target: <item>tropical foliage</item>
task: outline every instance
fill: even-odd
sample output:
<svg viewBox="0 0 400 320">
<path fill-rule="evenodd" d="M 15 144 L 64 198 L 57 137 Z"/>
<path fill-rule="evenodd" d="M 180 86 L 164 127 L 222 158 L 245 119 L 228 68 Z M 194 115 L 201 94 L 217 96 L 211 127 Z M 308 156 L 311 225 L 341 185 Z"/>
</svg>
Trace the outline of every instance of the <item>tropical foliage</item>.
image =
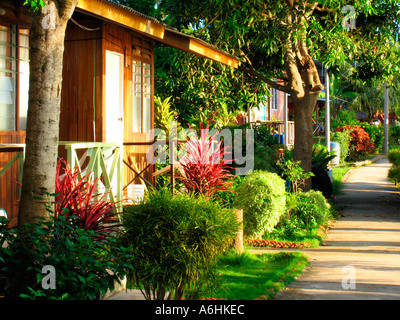
<svg viewBox="0 0 400 320">
<path fill-rule="evenodd" d="M 204 129 L 201 124 L 200 131 L 200 135 L 199 139 L 194 138 L 190 138 L 182 146 L 185 156 L 180 161 L 184 174 L 180 174 L 178 179 L 183 183 L 187 191 L 193 193 L 208 197 L 212 197 L 219 192 L 226 191 L 231 191 L 231 187 L 233 182 L 232 178 L 233 176 L 229 170 L 231 168 L 224 164 L 224 157 L 228 152 L 228 146 L 222 146 L 223 140 L 217 141 L 216 136 L 220 133 L 218 132 L 211 136 L 209 134 L 209 127 Z"/>
<path fill-rule="evenodd" d="M 218 257 L 229 247 L 238 227 L 233 210 L 222 207 L 219 203 L 204 197 L 179 193 L 174 194 L 168 189 L 162 189 L 158 191 L 152 189 L 142 202 L 135 206 L 127 207 L 123 220 L 123 226 L 126 231 L 121 240 L 125 245 L 131 247 L 133 271 L 129 275 L 128 280 L 131 284 L 140 288 L 146 299 L 185 299 L 197 298 L 212 288 L 208 287 L 210 279 L 213 279 L 215 271 L 214 267 Z"/>
<path fill-rule="evenodd" d="M 93 173 L 89 173 L 82 177 L 80 171 L 76 168 L 71 168 L 68 162 L 60 159 L 58 163 L 56 177 L 56 192 L 54 210 L 54 215 L 57 219 L 61 216 L 69 220 L 77 227 L 86 230 L 91 230 L 95 232 L 96 237 L 105 239 L 118 225 L 117 213 L 114 208 L 115 203 L 108 201 L 108 192 L 99 195 L 98 186 L 100 178 L 93 179 Z"/>
<path fill-rule="evenodd" d="M 335 129 L 339 132 L 344 131 L 349 131 L 352 138 L 350 142 L 350 146 L 348 158 L 352 160 L 356 160 L 363 156 L 364 156 L 373 152 L 375 148 L 374 144 L 371 140 L 368 133 L 365 130 L 358 126 L 345 126 Z"/>
</svg>

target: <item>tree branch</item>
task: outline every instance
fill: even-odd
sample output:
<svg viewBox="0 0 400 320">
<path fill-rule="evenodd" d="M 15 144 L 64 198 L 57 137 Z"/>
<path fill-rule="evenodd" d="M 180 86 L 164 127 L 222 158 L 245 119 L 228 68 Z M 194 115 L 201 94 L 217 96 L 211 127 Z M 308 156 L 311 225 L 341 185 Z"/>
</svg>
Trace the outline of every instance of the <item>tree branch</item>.
<svg viewBox="0 0 400 320">
<path fill-rule="evenodd" d="M 290 93 L 290 88 L 288 84 L 284 85 L 281 85 L 271 80 L 252 68 L 248 68 L 242 65 L 240 65 L 238 69 L 243 72 L 245 72 L 263 81 L 272 87 L 280 91 L 287 92 L 285 93 Z"/>
<path fill-rule="evenodd" d="M 208 22 L 199 32 L 198 34 L 200 34 L 198 35 L 202 34 L 203 31 L 217 19 L 220 15 L 220 13 L 218 13 L 215 17 Z"/>
</svg>

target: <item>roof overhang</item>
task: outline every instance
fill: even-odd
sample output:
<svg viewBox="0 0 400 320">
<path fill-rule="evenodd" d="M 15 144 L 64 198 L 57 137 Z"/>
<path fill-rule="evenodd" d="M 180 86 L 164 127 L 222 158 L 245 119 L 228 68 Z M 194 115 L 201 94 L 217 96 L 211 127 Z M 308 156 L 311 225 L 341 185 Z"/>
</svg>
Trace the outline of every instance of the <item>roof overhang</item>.
<svg viewBox="0 0 400 320">
<path fill-rule="evenodd" d="M 164 44 L 192 54 L 206 58 L 230 66 L 234 68 L 238 68 L 238 58 L 202 40 L 186 34 L 179 32 L 174 29 L 151 17 L 146 16 L 132 9 L 109 0 L 79 0 L 76 8 L 79 11 L 93 15 L 105 20 L 115 23 L 136 31 Z"/>
</svg>

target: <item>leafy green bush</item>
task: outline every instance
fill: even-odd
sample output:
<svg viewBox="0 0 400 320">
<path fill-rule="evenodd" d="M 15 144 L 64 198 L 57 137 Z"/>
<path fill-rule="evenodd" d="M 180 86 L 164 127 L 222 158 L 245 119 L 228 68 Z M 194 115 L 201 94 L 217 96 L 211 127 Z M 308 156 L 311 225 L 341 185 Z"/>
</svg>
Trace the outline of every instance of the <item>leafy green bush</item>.
<svg viewBox="0 0 400 320">
<path fill-rule="evenodd" d="M 214 267 L 218 257 L 228 248 L 238 229 L 238 224 L 234 211 L 223 207 L 218 203 L 199 195 L 187 194 L 173 194 L 169 189 L 150 190 L 143 200 L 138 205 L 126 207 L 123 216 L 123 225 L 126 231 L 121 240 L 124 244 L 129 245 L 132 249 L 131 253 L 134 257 L 131 262 L 134 268 L 128 277 L 128 284 L 139 287 L 146 299 L 164 299 L 168 290 L 169 294 L 168 299 L 181 299 L 184 295 L 186 299 L 197 298 L 208 285 L 207 281 L 214 278 Z"/>
<path fill-rule="evenodd" d="M 331 152 L 329 152 L 327 147 L 324 145 L 319 144 L 315 144 L 313 147 L 312 152 L 312 164 L 319 167 L 324 170 L 328 171 L 328 167 L 329 163 L 335 156 L 336 155 Z"/>
<path fill-rule="evenodd" d="M 389 169 L 388 173 L 388 177 L 397 187 L 400 181 L 400 167 L 396 166 L 393 166 Z"/>
<path fill-rule="evenodd" d="M 334 131 L 339 127 L 347 125 L 353 126 L 357 126 L 359 124 L 359 120 L 356 117 L 356 115 L 354 111 L 340 109 L 337 114 L 336 116 L 331 123 L 331 129 Z"/>
<path fill-rule="evenodd" d="M 327 219 L 330 215 L 330 205 L 320 191 L 311 190 L 307 192 L 303 192 L 291 193 L 287 195 L 287 214 L 282 217 L 276 229 L 276 234 L 287 237 L 295 237 L 304 236 L 304 230 L 309 233 L 311 229 L 317 227 Z"/>
<path fill-rule="evenodd" d="M 388 160 L 392 165 L 388 172 L 388 178 L 396 184 L 396 187 L 400 181 L 400 149 L 393 149 L 388 151 L 387 158 Z"/>
<path fill-rule="evenodd" d="M 390 126 L 389 127 L 389 135 L 391 139 L 392 139 L 395 144 L 400 144 L 400 123 L 397 121 L 395 121 L 395 124 Z"/>
<path fill-rule="evenodd" d="M 267 145 L 255 142 L 254 147 L 254 170 L 259 170 L 266 171 L 274 173 L 278 173 L 278 168 L 277 164 L 279 157 L 279 150 L 273 145 Z"/>
<path fill-rule="evenodd" d="M 344 130 L 340 132 L 332 132 L 331 135 L 331 141 L 340 143 L 340 163 L 344 163 L 349 155 L 350 145 L 352 138 L 350 135 L 350 130 Z"/>
<path fill-rule="evenodd" d="M 387 158 L 390 163 L 395 166 L 400 166 L 400 149 L 392 149 L 388 151 Z"/>
<path fill-rule="evenodd" d="M 281 164 L 282 172 L 282 176 L 289 181 L 290 181 L 290 190 L 293 192 L 297 192 L 301 190 L 300 186 L 304 185 L 305 181 L 309 178 L 313 176 L 313 173 L 311 172 L 306 173 L 302 167 L 301 166 L 301 161 L 296 161 L 288 160 Z"/>
<path fill-rule="evenodd" d="M 363 122 L 358 126 L 362 128 L 368 133 L 371 140 L 374 143 L 375 147 L 375 151 L 378 152 L 382 151 L 384 140 L 384 132 L 383 127 L 382 125 L 378 125 L 370 124 L 366 122 Z"/>
<path fill-rule="evenodd" d="M 243 210 L 244 236 L 251 237 L 261 238 L 265 232 L 271 232 L 281 217 L 285 212 L 285 182 L 281 177 L 274 173 L 259 171 L 254 171 L 244 179 L 237 189 L 237 196 L 235 197 L 234 206 Z"/>
<path fill-rule="evenodd" d="M 249 124 L 244 125 L 231 125 L 225 128 L 231 130 L 232 138 L 235 133 L 234 129 L 240 129 L 242 132 L 242 144 L 233 146 L 233 150 L 243 155 L 243 157 L 250 157 L 246 152 L 248 148 L 246 145 L 246 130 L 250 129 L 254 130 L 254 154 L 250 156 L 254 159 L 254 170 L 261 170 L 275 173 L 279 173 L 279 168 L 277 164 L 280 157 L 280 150 L 283 146 L 277 143 L 273 135 L 271 135 L 271 130 L 266 126 L 262 125 L 251 128 Z M 233 160 L 233 167 L 240 169 L 240 165 L 235 164 Z"/>
<path fill-rule="evenodd" d="M 3 292 L 6 298 L 15 298 L 70 299 L 77 300 L 98 299 L 108 291 L 113 289 L 115 281 L 119 281 L 130 267 L 124 259 L 129 258 L 126 248 L 116 245 L 116 238 L 110 238 L 102 242 L 95 240 L 94 231 L 81 229 L 74 225 L 63 216 L 53 221 L 40 221 L 35 224 L 27 224 L 14 230 L 7 228 L 8 223 L 4 219 L 0 225 L 1 243 L 7 243 L 7 245 L 0 248 L 0 276 L 8 280 Z M 46 274 L 42 274 L 42 268 L 48 265 L 53 266 L 56 274 L 55 288 L 43 290 L 42 281 Z"/>
</svg>

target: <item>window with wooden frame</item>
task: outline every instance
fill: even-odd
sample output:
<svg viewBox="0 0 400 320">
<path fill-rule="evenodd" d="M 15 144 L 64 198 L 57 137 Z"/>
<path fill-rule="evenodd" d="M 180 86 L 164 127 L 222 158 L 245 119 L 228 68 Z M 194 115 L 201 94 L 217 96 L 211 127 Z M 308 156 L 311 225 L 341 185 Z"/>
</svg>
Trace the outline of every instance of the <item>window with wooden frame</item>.
<svg viewBox="0 0 400 320">
<path fill-rule="evenodd" d="M 0 26 L 0 131 L 5 131 L 26 130 L 26 124 L 28 104 L 29 78 L 29 29 L 19 28 L 15 25 L 1 23 Z"/>
<path fill-rule="evenodd" d="M 276 110 L 275 111 L 279 110 L 279 91 L 274 88 L 272 88 L 272 98 L 271 96 L 272 102 L 272 110 Z"/>
<path fill-rule="evenodd" d="M 132 40 L 133 44 L 132 57 L 133 61 L 132 66 L 132 95 L 133 93 L 132 102 L 132 131 L 136 133 L 149 133 L 152 127 L 152 107 L 153 69 L 153 46 L 151 42 L 134 36 Z"/>
</svg>

